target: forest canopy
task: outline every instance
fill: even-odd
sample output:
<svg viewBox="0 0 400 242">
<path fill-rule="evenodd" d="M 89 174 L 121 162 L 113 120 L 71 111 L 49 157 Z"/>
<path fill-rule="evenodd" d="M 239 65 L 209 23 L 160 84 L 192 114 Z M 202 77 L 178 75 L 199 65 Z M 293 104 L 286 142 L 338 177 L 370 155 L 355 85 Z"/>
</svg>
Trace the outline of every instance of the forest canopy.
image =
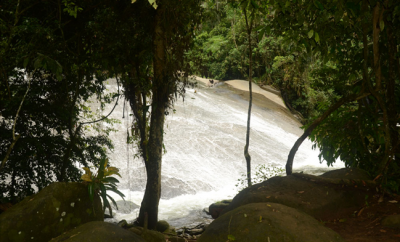
<svg viewBox="0 0 400 242">
<path fill-rule="evenodd" d="M 108 134 L 113 129 L 100 126 L 97 120 L 110 123 L 116 122 L 89 109 L 87 102 L 98 100 L 103 108 L 106 103 L 115 103 L 121 95 L 128 100 L 134 114 L 134 120 L 130 135 L 137 146 L 154 183 L 146 204 L 152 209 L 158 207 L 159 189 L 158 179 L 161 175 L 164 119 L 179 94 L 183 94 L 189 74 L 220 80 L 252 78 L 258 85 L 271 85 L 279 90 L 288 108 L 302 120 L 305 131 L 289 154 L 287 170 L 289 175 L 296 151 L 304 139 L 309 138 L 314 142 L 314 147 L 320 149 L 320 159 L 332 165 L 338 157 L 349 167 L 364 168 L 390 191 L 398 192 L 400 181 L 399 153 L 400 75 L 399 51 L 400 25 L 400 2 L 393 0 L 347 0 L 305 1 L 297 0 L 277 1 L 240 0 L 172 1 L 73 1 L 5 0 L 0 5 L 0 192 L 8 200 L 16 201 L 35 192 L 32 186 L 42 189 L 53 181 L 78 181 L 82 173 L 78 167 L 97 166 L 107 155 L 107 151 L 114 148 Z M 104 95 L 105 79 L 116 78 L 123 91 Z M 246 21 L 245 8 L 249 15 L 250 22 Z M 140 221 L 144 220 L 141 210 Z"/>
<path fill-rule="evenodd" d="M 205 17 L 197 33 L 194 47 L 189 51 L 190 63 L 198 75 L 219 79 L 248 79 L 249 57 L 250 50 L 253 58 L 253 80 L 260 85 L 271 85 L 279 89 L 288 108 L 295 114 L 303 118 L 305 133 L 294 146 L 289 156 L 287 170 L 291 170 L 295 152 L 303 140 L 308 137 L 314 142 L 314 147 L 320 149 L 320 161 L 326 160 L 329 166 L 339 158 L 349 167 L 358 167 L 366 170 L 375 177 L 379 176 L 381 182 L 388 188 L 397 191 L 400 180 L 398 161 L 399 149 L 398 124 L 400 107 L 399 64 L 399 19 L 400 3 L 396 1 L 337 0 L 325 1 L 254 1 L 224 1 L 210 0 L 203 3 Z M 251 50 L 247 47 L 246 25 L 243 7 L 255 9 L 251 42 L 253 46 Z"/>
</svg>

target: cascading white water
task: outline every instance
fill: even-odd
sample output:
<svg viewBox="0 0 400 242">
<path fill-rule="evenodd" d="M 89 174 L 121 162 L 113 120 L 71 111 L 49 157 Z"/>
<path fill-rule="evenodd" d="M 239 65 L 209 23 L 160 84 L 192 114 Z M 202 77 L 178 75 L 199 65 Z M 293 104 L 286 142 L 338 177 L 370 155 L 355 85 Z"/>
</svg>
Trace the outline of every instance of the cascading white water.
<svg viewBox="0 0 400 242">
<path fill-rule="evenodd" d="M 237 192 L 235 185 L 237 181 L 246 170 L 246 165 L 243 153 L 245 142 L 247 118 L 248 102 L 229 88 L 227 84 L 222 84 L 212 88 L 200 87 L 193 89 L 187 89 L 185 100 L 179 99 L 175 104 L 175 112 L 170 112 L 166 119 L 164 140 L 166 151 L 163 157 L 162 170 L 162 196 L 159 209 L 159 219 L 165 219 L 175 226 L 187 225 L 208 218 L 201 210 L 216 201 L 233 197 Z M 290 149 L 302 132 L 298 122 L 283 112 L 271 109 L 263 105 L 253 105 L 249 152 L 251 156 L 253 169 L 257 164 L 284 167 Z M 120 188 L 126 196 L 126 199 L 140 205 L 145 185 L 146 175 L 144 165 L 140 158 L 133 158 L 137 150 L 131 145 L 127 146 L 127 128 L 131 125 L 132 116 L 127 115 L 128 103 L 126 103 L 124 119 L 123 118 L 123 101 L 120 101 L 111 117 L 122 121 L 114 127 L 119 131 L 110 135 L 115 145 L 115 149 L 110 156 L 110 163 L 120 169 L 122 177 Z M 294 170 L 309 173 L 320 173 L 328 169 L 325 164 L 319 164 L 318 151 L 311 149 L 311 142 L 306 140 L 299 149 L 294 160 Z M 131 221 L 137 217 L 138 209 L 134 209 L 131 213 L 125 214 L 115 211 L 114 219 L 108 221 L 117 221 L 124 219 Z M 117 91 L 115 80 L 109 80 L 108 91 Z M 343 167 L 343 162 L 338 162 L 335 167 Z M 103 112 L 106 113 L 111 109 L 111 105 Z M 118 196 L 112 196 L 120 201 Z"/>
</svg>

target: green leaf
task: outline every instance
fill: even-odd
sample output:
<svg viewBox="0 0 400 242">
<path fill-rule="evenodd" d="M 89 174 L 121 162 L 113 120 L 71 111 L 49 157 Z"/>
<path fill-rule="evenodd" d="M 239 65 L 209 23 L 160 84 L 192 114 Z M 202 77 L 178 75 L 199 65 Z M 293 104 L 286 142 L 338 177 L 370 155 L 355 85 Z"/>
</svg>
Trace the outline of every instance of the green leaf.
<svg viewBox="0 0 400 242">
<path fill-rule="evenodd" d="M 253 8 L 258 9 L 259 7 L 257 3 L 253 0 L 251 0 L 251 6 L 252 4 Z"/>
<path fill-rule="evenodd" d="M 314 34 L 314 30 L 310 30 L 308 33 L 308 37 L 311 38 L 312 38 L 313 34 Z"/>
<path fill-rule="evenodd" d="M 116 208 L 118 211 L 118 207 L 116 202 L 115 201 L 110 195 L 106 194 L 108 198 L 109 199 L 110 199 L 113 204 Z"/>
<path fill-rule="evenodd" d="M 102 181 L 104 183 L 119 183 L 119 180 L 113 177 L 105 177 L 107 178 L 103 178 Z"/>
<path fill-rule="evenodd" d="M 265 31 L 265 29 L 263 29 L 259 32 L 258 37 L 258 39 L 261 40 L 264 35 Z"/>
<path fill-rule="evenodd" d="M 148 2 L 149 2 L 151 6 L 153 6 L 154 9 L 157 9 L 158 5 L 156 4 L 156 0 L 148 0 Z"/>
<path fill-rule="evenodd" d="M 235 237 L 233 235 L 229 234 L 228 236 L 228 240 L 233 241 L 235 240 Z"/>
<path fill-rule="evenodd" d="M 103 200 L 103 210 L 106 206 L 107 207 L 111 205 L 109 203 L 106 195 L 107 195 L 106 189 L 104 185 L 105 184 L 100 183 L 99 185 L 101 193 L 100 191 L 100 194 Z"/>
<path fill-rule="evenodd" d="M 316 0 L 315 2 L 314 2 L 317 7 L 322 11 L 324 10 L 324 8 L 322 4 L 320 4 L 322 3 Z"/>
<path fill-rule="evenodd" d="M 97 178 L 101 180 L 103 179 L 104 175 L 104 166 L 106 162 L 106 159 L 101 159 L 98 170 Z"/>
<path fill-rule="evenodd" d="M 384 23 L 384 22 L 382 19 L 380 22 L 380 30 L 383 31 L 385 26 Z"/>
<path fill-rule="evenodd" d="M 124 199 L 125 195 L 121 192 L 115 188 L 108 188 L 107 190 L 111 191 L 117 194 L 123 199 Z"/>
<path fill-rule="evenodd" d="M 88 185 L 88 190 L 90 199 L 93 203 L 94 198 L 94 194 L 93 183 L 91 183 Z"/>
<path fill-rule="evenodd" d="M 29 62 L 29 58 L 25 58 L 24 60 L 23 67 L 26 68 L 26 66 L 27 66 Z"/>
<path fill-rule="evenodd" d="M 37 69 L 41 68 L 42 66 L 42 58 L 36 58 L 35 62 L 34 63 L 34 68 Z"/>
<path fill-rule="evenodd" d="M 320 42 L 319 34 L 317 33 L 315 33 L 315 40 L 317 43 L 321 43 Z"/>
</svg>

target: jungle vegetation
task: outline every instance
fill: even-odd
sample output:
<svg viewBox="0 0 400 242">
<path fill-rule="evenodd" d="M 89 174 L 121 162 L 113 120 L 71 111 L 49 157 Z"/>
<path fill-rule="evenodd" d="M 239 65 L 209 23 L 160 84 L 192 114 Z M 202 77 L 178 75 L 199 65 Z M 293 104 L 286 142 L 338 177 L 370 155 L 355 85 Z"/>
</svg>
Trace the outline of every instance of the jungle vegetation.
<svg viewBox="0 0 400 242">
<path fill-rule="evenodd" d="M 107 150 L 113 147 L 108 135 L 113 129 L 101 126 L 98 121 L 117 122 L 88 109 L 87 102 L 98 100 L 103 108 L 106 103 L 118 102 L 120 97 L 127 99 L 134 114 L 131 135 L 138 146 L 146 166 L 148 182 L 138 221 L 142 226 L 147 215 L 149 228 L 153 228 L 158 219 L 158 203 L 160 198 L 164 119 L 175 99 L 182 95 L 190 74 L 221 80 L 246 79 L 261 85 L 270 85 L 280 90 L 288 108 L 302 118 L 305 132 L 294 145 L 288 157 L 286 172 L 290 174 L 296 150 L 304 139 L 310 138 L 320 150 L 320 159 L 332 164 L 338 157 L 349 167 L 357 167 L 367 170 L 388 192 L 398 192 L 400 181 L 399 153 L 400 73 L 399 53 L 400 25 L 400 2 L 393 0 L 278 0 L 218 0 L 192 1 L 166 0 L 77 1 L 5 0 L 0 6 L 0 191 L 2 201 L 17 201 L 34 192 L 33 185 L 40 190 L 53 181 L 79 181 L 82 172 L 79 167 L 98 166 L 107 156 Z M 105 81 L 109 78 L 116 78 L 123 90 L 105 96 Z"/>
</svg>

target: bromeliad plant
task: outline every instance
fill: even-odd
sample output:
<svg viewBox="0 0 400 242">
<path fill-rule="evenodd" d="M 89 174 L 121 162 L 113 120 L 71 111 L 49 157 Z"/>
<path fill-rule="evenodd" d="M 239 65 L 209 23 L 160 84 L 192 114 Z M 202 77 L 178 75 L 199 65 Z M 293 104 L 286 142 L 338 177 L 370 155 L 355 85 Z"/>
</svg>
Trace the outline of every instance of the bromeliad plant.
<svg viewBox="0 0 400 242">
<path fill-rule="evenodd" d="M 85 174 L 81 178 L 88 186 L 89 195 L 92 202 L 93 203 L 95 193 L 99 194 L 103 201 L 103 213 L 107 207 L 109 210 L 110 216 L 112 216 L 112 209 L 108 199 L 109 198 L 115 207 L 118 209 L 118 207 L 115 201 L 106 191 L 111 191 L 121 196 L 122 199 L 124 199 L 124 194 L 117 189 L 117 184 L 120 181 L 114 177 L 111 177 L 111 175 L 117 175 L 121 177 L 119 173 L 119 169 L 115 167 L 107 167 L 108 159 L 102 159 L 98 168 L 97 174 L 93 174 L 89 167 L 83 167 Z"/>
</svg>

